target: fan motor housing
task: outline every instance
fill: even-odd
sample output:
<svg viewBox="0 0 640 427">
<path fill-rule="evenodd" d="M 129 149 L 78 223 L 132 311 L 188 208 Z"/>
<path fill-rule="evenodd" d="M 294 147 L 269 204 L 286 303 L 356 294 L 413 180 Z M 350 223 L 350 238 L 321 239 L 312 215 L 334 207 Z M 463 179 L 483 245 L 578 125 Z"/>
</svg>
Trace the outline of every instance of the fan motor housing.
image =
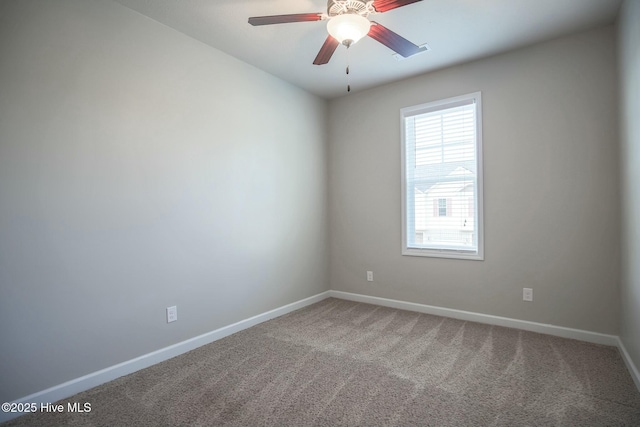
<svg viewBox="0 0 640 427">
<path fill-rule="evenodd" d="M 331 17 L 349 13 L 356 14 L 366 17 L 370 14 L 375 13 L 375 10 L 373 6 L 373 1 L 353 0 L 328 0 L 327 11 L 328 16 Z"/>
</svg>

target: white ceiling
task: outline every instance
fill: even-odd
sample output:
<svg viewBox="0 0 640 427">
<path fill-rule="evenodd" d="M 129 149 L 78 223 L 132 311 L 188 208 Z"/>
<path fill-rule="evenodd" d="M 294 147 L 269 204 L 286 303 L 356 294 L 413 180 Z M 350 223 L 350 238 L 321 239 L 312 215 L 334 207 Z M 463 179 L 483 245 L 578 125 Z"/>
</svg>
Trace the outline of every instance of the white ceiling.
<svg viewBox="0 0 640 427">
<path fill-rule="evenodd" d="M 327 0 L 115 0 L 151 18 L 324 98 L 333 98 L 346 94 L 345 67 L 348 59 L 351 68 L 350 81 L 353 92 L 377 85 L 521 47 L 572 33 L 613 23 L 622 0 L 426 0 L 370 17 L 376 21 L 418 45 L 426 43 L 433 50 L 400 61 L 396 60 L 389 49 L 370 38 L 365 38 L 350 48 L 348 54 L 345 46 L 339 46 L 329 64 L 318 66 L 311 64 L 327 36 L 326 21 L 293 23 L 253 27 L 246 20 L 251 16 L 317 12 L 326 12 Z"/>
</svg>

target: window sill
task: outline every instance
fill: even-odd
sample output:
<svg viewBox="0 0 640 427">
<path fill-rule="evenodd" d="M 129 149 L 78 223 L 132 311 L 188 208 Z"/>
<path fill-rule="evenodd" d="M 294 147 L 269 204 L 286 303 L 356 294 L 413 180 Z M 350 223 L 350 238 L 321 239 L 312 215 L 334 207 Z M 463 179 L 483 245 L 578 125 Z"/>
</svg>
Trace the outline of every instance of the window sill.
<svg viewBox="0 0 640 427">
<path fill-rule="evenodd" d="M 433 249 L 404 248 L 403 248 L 402 255 L 405 256 L 416 256 L 425 257 L 444 258 L 466 260 L 484 261 L 484 257 L 481 252 L 477 252 L 457 250 Z"/>
</svg>

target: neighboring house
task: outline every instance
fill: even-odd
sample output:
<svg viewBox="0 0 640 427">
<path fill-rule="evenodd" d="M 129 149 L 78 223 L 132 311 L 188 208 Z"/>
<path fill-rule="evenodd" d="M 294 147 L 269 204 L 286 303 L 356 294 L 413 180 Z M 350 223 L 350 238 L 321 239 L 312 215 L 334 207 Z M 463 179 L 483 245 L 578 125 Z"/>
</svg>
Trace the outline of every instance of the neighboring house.
<svg viewBox="0 0 640 427">
<path fill-rule="evenodd" d="M 437 243 L 468 246 L 474 245 L 475 213 L 474 195 L 475 187 L 474 173 L 465 167 L 459 166 L 447 175 L 447 180 L 438 182 L 426 181 L 415 186 L 415 241 L 420 244 Z"/>
</svg>

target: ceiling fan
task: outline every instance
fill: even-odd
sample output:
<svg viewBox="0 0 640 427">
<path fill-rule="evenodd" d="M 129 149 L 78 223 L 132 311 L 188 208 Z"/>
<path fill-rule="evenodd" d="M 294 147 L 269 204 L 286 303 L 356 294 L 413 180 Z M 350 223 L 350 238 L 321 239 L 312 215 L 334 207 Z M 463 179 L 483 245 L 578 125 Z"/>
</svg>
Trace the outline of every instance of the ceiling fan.
<svg viewBox="0 0 640 427">
<path fill-rule="evenodd" d="M 327 13 L 310 13 L 264 16 L 252 17 L 248 19 L 249 24 L 256 26 L 286 23 L 328 20 L 327 29 L 329 34 L 312 64 L 321 65 L 328 63 L 339 44 L 344 44 L 347 48 L 366 35 L 381 43 L 405 58 L 427 50 L 425 47 L 418 46 L 378 23 L 368 19 L 369 15 L 380 13 L 421 1 L 416 0 L 328 0 Z"/>
</svg>

